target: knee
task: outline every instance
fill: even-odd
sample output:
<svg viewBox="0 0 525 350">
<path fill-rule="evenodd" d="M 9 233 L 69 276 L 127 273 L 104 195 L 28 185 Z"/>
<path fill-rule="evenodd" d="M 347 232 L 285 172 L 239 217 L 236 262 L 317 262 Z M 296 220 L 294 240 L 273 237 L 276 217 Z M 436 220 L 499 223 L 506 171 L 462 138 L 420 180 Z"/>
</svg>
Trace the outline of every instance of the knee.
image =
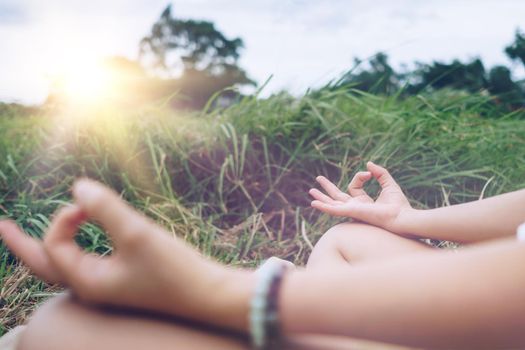
<svg viewBox="0 0 525 350">
<path fill-rule="evenodd" d="M 34 349 L 57 349 L 53 344 L 61 339 L 60 321 L 72 308 L 76 307 L 68 294 L 62 294 L 47 301 L 33 313 L 29 322 L 23 332 L 17 350 Z"/>
<path fill-rule="evenodd" d="M 378 235 L 383 236 L 380 229 L 374 226 L 362 223 L 346 222 L 335 225 L 325 232 L 316 244 L 312 253 L 314 257 L 331 255 L 340 257 L 347 262 L 354 262 L 361 259 L 364 252 L 368 251 L 370 247 L 377 243 Z"/>
<path fill-rule="evenodd" d="M 344 251 L 351 249 L 355 242 L 363 239 L 363 234 L 369 225 L 356 223 L 346 222 L 335 225 L 324 233 L 315 245 L 309 260 L 320 260 L 319 256 L 323 259 L 327 256 L 333 256 L 340 257 L 348 262 L 348 254 L 344 254 Z"/>
<path fill-rule="evenodd" d="M 336 224 L 324 233 L 322 237 L 319 240 L 317 244 L 324 245 L 337 246 L 343 242 L 347 244 L 351 243 L 353 240 L 357 240 L 361 241 L 370 229 L 374 229 L 374 227 L 370 225 L 361 223 L 346 222 L 344 223 Z"/>
</svg>

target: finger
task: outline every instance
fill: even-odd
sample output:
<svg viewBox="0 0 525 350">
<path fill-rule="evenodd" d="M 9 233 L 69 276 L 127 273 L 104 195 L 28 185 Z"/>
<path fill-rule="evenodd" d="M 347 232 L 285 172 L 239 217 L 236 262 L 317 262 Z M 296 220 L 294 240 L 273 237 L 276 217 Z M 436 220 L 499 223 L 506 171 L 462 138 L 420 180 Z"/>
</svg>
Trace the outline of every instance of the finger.
<svg viewBox="0 0 525 350">
<path fill-rule="evenodd" d="M 364 196 L 368 197 L 368 194 L 364 191 L 363 187 L 366 182 L 371 179 L 372 175 L 369 171 L 361 171 L 355 174 L 355 175 L 348 186 L 348 191 L 350 195 L 355 197 L 358 196 Z"/>
<path fill-rule="evenodd" d="M 347 217 L 371 223 L 377 221 L 376 218 L 377 210 L 374 210 L 374 204 L 362 203 L 356 203 L 348 202 L 343 205 L 337 205 L 329 204 L 318 201 L 312 201 L 311 206 L 323 212 L 334 216 L 338 216 Z"/>
<path fill-rule="evenodd" d="M 384 168 L 370 161 L 367 164 L 367 168 L 371 173 L 377 180 L 382 188 L 385 189 L 389 187 L 399 187 L 397 183 L 390 174 L 387 169 Z"/>
<path fill-rule="evenodd" d="M 0 235 L 3 241 L 10 250 L 28 266 L 35 275 L 49 283 L 58 283 L 62 281 L 58 272 L 51 262 L 43 247 L 42 242 L 27 235 L 12 221 L 0 221 Z"/>
<path fill-rule="evenodd" d="M 86 215 L 78 205 L 69 205 L 71 206 L 64 207 L 59 210 L 53 219 L 44 237 L 44 241 L 46 244 L 65 244 L 74 243 L 74 239 L 73 239 L 77 232 L 79 227 L 86 218 Z M 80 252 L 81 251 L 78 245 L 74 244 Z"/>
<path fill-rule="evenodd" d="M 97 287 L 97 283 L 86 283 L 99 280 L 101 267 L 104 263 L 103 260 L 93 255 L 85 253 L 75 242 L 74 237 L 78 230 L 79 225 L 86 219 L 86 214 L 76 205 L 72 205 L 61 209 L 54 218 L 44 238 L 44 248 L 48 255 L 50 260 L 62 277 L 65 284 L 71 287 L 77 292 L 82 289 L 85 293 L 87 288 L 92 289 Z"/>
<path fill-rule="evenodd" d="M 50 226 L 44 238 L 44 248 L 53 264 L 65 280 L 69 281 L 74 273 L 74 269 L 76 269 L 84 254 L 74 240 L 76 234 L 79 226 L 85 218 L 84 214 L 78 206 L 71 206 L 60 209 L 52 221 Z"/>
<path fill-rule="evenodd" d="M 336 203 L 333 199 L 323 193 L 317 189 L 310 189 L 309 193 L 314 199 L 327 203 Z"/>
<path fill-rule="evenodd" d="M 101 224 L 112 238 L 118 248 L 119 244 L 135 235 L 139 232 L 143 232 L 150 228 L 148 220 L 122 200 L 117 193 L 95 181 L 87 179 L 83 179 L 76 182 L 73 189 L 73 194 L 76 203 L 86 214 L 88 218 L 93 219 Z"/>
<path fill-rule="evenodd" d="M 327 203 L 322 202 L 318 200 L 315 200 L 311 202 L 311 206 L 314 208 L 319 210 L 325 213 L 335 216 L 347 216 L 345 211 L 342 207 L 341 205 L 335 205 Z"/>
<path fill-rule="evenodd" d="M 315 179 L 332 199 L 337 200 L 345 201 L 349 199 L 350 197 L 349 195 L 339 190 L 339 188 L 325 177 L 323 176 L 319 176 Z"/>
</svg>

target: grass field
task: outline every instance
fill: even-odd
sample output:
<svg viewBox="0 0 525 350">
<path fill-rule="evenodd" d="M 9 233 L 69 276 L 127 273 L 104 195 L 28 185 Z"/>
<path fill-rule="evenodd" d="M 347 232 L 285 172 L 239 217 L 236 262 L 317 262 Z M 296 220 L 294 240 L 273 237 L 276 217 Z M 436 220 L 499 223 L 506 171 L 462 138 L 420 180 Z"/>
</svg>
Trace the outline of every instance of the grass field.
<svg viewBox="0 0 525 350">
<path fill-rule="evenodd" d="M 310 209 L 307 189 L 313 186 L 315 175 L 323 174 L 343 186 L 370 159 L 389 168 L 416 207 L 435 207 L 475 199 L 525 187 L 525 122 L 523 112 L 505 113 L 489 102 L 489 97 L 448 91 L 409 98 L 381 97 L 343 90 L 324 90 L 296 99 L 284 94 L 265 99 L 247 98 L 226 110 L 194 113 L 174 112 L 155 106 L 132 111 L 111 108 L 79 112 L 38 110 L 23 116 L 4 110 L 0 116 L 0 218 L 13 218 L 31 235 L 38 237 L 42 235 L 54 210 L 70 200 L 69 189 L 75 178 L 87 176 L 100 180 L 118 191 L 137 208 L 156 220 L 175 235 L 185 238 L 205 253 L 229 264 L 254 267 L 261 259 L 276 255 L 303 265 L 316 241 L 335 221 Z M 0 334 L 24 321 L 34 307 L 59 289 L 35 280 L 0 244 Z M 77 241 L 88 250 L 108 255 L 112 248 L 100 227 L 85 224 Z M 369 189 L 376 192 L 377 186 L 372 184 Z"/>
</svg>

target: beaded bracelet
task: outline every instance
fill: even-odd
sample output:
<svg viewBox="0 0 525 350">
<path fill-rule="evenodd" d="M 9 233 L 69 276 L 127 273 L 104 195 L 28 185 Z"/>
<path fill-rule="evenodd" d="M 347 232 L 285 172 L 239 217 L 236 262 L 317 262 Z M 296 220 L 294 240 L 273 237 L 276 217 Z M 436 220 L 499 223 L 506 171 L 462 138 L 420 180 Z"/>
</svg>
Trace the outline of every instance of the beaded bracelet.
<svg viewBox="0 0 525 350">
<path fill-rule="evenodd" d="M 525 242 L 525 223 L 522 223 L 518 228 L 516 233 L 517 239 L 518 241 Z"/>
<path fill-rule="evenodd" d="M 286 271 L 289 267 L 286 263 L 275 259 L 269 259 L 256 271 L 257 277 L 257 281 L 254 294 L 251 301 L 250 308 L 250 330 L 252 343 L 252 347 L 259 350 L 264 349 L 278 349 L 280 341 L 280 332 L 278 314 L 278 295 L 282 279 Z"/>
</svg>

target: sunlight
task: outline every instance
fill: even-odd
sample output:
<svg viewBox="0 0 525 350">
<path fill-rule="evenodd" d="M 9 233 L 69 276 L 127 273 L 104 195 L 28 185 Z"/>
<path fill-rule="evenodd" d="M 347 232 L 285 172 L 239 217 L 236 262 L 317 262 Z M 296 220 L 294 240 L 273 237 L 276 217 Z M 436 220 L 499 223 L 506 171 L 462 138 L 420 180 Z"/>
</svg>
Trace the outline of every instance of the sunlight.
<svg viewBox="0 0 525 350">
<path fill-rule="evenodd" d="M 111 90 L 112 81 L 110 73 L 105 69 L 99 65 L 95 65 L 89 66 L 83 65 L 71 71 L 66 75 L 64 85 L 64 93 L 73 100 L 87 101 L 90 100 L 97 100 L 105 98 Z"/>
<path fill-rule="evenodd" d="M 112 98 L 116 91 L 117 77 L 111 69 L 100 60 L 85 60 L 83 61 L 78 59 L 63 67 L 59 74 L 55 75 L 54 82 L 54 92 L 59 98 L 63 99 L 67 102 L 77 105 L 96 104 L 106 102 Z"/>
</svg>

